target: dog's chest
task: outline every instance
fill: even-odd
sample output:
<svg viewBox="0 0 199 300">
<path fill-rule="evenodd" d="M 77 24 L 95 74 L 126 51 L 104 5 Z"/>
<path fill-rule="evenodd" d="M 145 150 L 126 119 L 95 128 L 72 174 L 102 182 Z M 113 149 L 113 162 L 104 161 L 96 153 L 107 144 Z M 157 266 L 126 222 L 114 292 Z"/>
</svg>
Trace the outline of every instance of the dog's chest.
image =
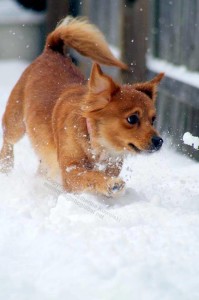
<svg viewBox="0 0 199 300">
<path fill-rule="evenodd" d="M 107 168 L 116 167 L 120 165 L 121 161 L 122 159 L 123 161 L 123 157 L 120 156 L 122 155 L 112 156 L 105 150 L 103 150 L 99 152 L 101 153 L 97 153 L 93 151 L 92 152 L 92 158 L 94 169 L 101 171 L 105 171 Z"/>
</svg>

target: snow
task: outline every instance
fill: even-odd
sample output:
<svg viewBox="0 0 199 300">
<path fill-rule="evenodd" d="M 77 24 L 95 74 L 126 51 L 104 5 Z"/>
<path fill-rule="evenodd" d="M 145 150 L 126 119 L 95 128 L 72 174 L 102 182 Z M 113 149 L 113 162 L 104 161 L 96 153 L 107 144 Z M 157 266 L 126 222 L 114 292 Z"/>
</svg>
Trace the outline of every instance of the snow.
<svg viewBox="0 0 199 300">
<path fill-rule="evenodd" d="M 179 66 L 174 65 L 166 61 L 156 58 L 152 57 L 151 55 L 147 55 L 147 61 L 146 59 L 147 67 L 148 69 L 155 72 L 165 72 L 166 76 L 185 83 L 195 87 L 199 88 L 199 73 L 197 72 L 190 71 L 184 66 L 183 65 Z"/>
<path fill-rule="evenodd" d="M 118 199 L 108 199 L 85 194 L 77 196 L 63 193 L 61 186 L 49 179 L 43 180 L 36 177 L 37 160 L 26 137 L 15 147 L 16 166 L 12 173 L 7 176 L 0 173 L 0 299 L 15 300 L 51 300 L 65 299 L 76 300 L 81 299 L 110 300 L 121 299 L 130 300 L 134 299 L 153 300 L 193 300 L 199 299 L 199 261 L 198 257 L 199 241 L 199 164 L 185 157 L 175 153 L 169 145 L 164 146 L 161 152 L 149 156 L 141 155 L 128 158 L 121 174 L 127 182 L 127 190 L 125 195 Z M 25 62 L 9 61 L 0 63 L 0 115 L 2 116 L 10 90 L 26 65 Z M 2 129 L 0 135 L 0 145 L 2 142 Z"/>
<path fill-rule="evenodd" d="M 199 137 L 196 137 L 191 134 L 192 133 L 186 132 L 183 136 L 183 142 L 188 145 L 191 146 L 193 146 L 194 149 L 199 149 Z"/>
<path fill-rule="evenodd" d="M 25 9 L 15 1 L 13 0 L 0 0 L 0 24 L 3 25 L 12 23 L 19 24 L 23 23 L 30 24 L 36 24 L 41 23 L 44 19 L 45 15 L 44 13 L 40 13 Z"/>
</svg>

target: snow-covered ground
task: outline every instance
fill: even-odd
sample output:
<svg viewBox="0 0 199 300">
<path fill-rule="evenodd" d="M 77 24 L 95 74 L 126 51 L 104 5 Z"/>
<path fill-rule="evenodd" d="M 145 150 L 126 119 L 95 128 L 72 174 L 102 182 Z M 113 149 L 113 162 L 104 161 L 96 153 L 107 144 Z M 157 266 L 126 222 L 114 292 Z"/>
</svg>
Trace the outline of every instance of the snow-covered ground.
<svg viewBox="0 0 199 300">
<path fill-rule="evenodd" d="M 199 164 L 174 152 L 169 146 L 164 146 L 160 152 L 150 156 L 142 155 L 128 159 L 123 170 L 122 175 L 127 181 L 128 188 L 125 196 L 118 199 L 111 199 L 99 198 L 85 194 L 77 197 L 69 194 L 59 193 L 59 188 L 54 182 L 43 181 L 34 176 L 37 166 L 37 160 L 26 137 L 16 147 L 15 155 L 16 159 L 16 165 L 14 171 L 8 176 L 0 174 L 0 300 L 58 300 L 62 299 L 77 300 L 81 299 L 90 300 L 133 300 L 199 300 Z M 10 91 L 27 63 L 12 61 L 0 63 L 0 114 L 1 118 Z M 2 142 L 2 130 L 0 130 L 0 146 Z"/>
</svg>

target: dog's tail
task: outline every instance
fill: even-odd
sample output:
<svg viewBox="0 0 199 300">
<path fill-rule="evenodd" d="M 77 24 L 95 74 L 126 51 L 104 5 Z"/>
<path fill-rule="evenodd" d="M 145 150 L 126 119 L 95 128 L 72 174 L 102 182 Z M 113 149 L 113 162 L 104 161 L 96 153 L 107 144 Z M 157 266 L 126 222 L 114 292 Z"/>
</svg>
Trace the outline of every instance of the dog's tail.
<svg viewBox="0 0 199 300">
<path fill-rule="evenodd" d="M 128 69 L 127 65 L 122 62 L 116 58 L 114 56 L 111 52 L 105 39 L 105 38 L 95 25 L 89 23 L 86 19 L 82 18 L 73 18 L 69 16 L 62 20 L 61 22 L 53 32 L 48 35 L 46 43 L 46 47 L 63 54 L 63 47 L 66 46 L 70 47 L 74 49 L 81 54 L 90 58 L 99 63 L 119 67 L 123 69 Z"/>
</svg>

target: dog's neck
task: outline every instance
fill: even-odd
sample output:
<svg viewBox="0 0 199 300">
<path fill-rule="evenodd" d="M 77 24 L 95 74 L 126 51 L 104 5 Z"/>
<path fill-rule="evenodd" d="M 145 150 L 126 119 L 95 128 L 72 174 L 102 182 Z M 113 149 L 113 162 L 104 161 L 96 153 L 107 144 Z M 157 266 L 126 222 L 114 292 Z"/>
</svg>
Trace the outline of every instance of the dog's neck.
<svg viewBox="0 0 199 300">
<path fill-rule="evenodd" d="M 106 142 L 99 137 L 98 138 L 97 129 L 95 125 L 92 121 L 92 119 L 86 118 L 86 123 L 88 135 L 89 140 L 91 149 L 90 149 L 96 160 L 100 161 L 104 161 L 108 159 L 117 159 L 118 157 L 122 157 L 124 156 L 115 152 L 110 149 L 109 145 L 106 145 Z"/>
<path fill-rule="evenodd" d="M 91 149 L 90 149 L 93 155 L 94 156 L 96 157 L 94 158 L 100 161 L 105 159 L 104 158 L 107 154 L 107 150 L 99 143 L 97 135 L 97 130 L 91 119 L 87 118 L 86 119 L 86 123 L 89 140 Z"/>
<path fill-rule="evenodd" d="M 97 142 L 98 138 L 97 140 L 97 135 L 95 126 L 92 121 L 91 119 L 87 118 L 86 119 L 86 125 L 88 134 L 88 138 L 90 143 L 91 149 L 93 152 L 97 152 L 99 151 L 95 151 L 99 148 L 99 143 Z"/>
<path fill-rule="evenodd" d="M 90 122 L 89 118 L 86 118 L 86 122 L 88 134 L 91 141 L 92 130 L 91 126 L 91 122 Z"/>
</svg>

